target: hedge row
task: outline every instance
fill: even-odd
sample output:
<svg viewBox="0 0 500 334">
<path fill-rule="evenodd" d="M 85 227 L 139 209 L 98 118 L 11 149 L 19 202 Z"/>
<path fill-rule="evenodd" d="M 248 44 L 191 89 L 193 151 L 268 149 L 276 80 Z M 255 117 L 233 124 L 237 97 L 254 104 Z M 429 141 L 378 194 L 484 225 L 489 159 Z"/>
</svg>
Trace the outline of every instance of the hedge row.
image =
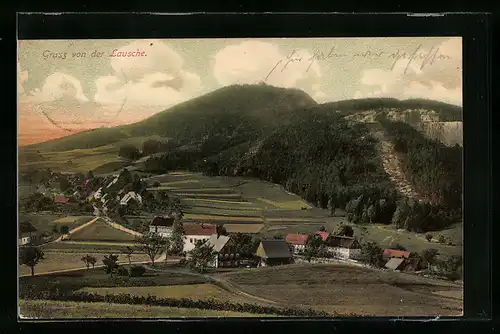
<svg viewBox="0 0 500 334">
<path fill-rule="evenodd" d="M 79 302 L 103 302 L 121 304 L 147 305 L 156 306 L 205 309 L 213 310 L 226 311 L 243 312 L 257 314 L 271 314 L 283 316 L 314 317 L 331 317 L 332 315 L 322 311 L 316 311 L 312 309 L 303 310 L 303 309 L 280 308 L 267 306 L 262 306 L 246 303 L 234 303 L 220 302 L 212 299 L 206 300 L 194 300 L 185 298 L 181 299 L 163 298 L 159 298 L 150 295 L 146 296 L 136 296 L 128 294 L 111 294 L 101 295 L 92 293 L 80 292 L 63 292 L 57 291 L 49 291 L 33 292 L 21 297 L 25 299 L 36 299 Z"/>
</svg>

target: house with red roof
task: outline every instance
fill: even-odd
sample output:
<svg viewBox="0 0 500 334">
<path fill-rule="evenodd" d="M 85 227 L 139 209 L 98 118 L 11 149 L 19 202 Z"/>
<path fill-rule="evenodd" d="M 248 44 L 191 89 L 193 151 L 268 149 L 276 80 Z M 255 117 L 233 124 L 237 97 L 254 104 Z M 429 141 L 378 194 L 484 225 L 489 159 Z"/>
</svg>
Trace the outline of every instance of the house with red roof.
<svg viewBox="0 0 500 334">
<path fill-rule="evenodd" d="M 188 252 L 194 249 L 197 241 L 199 240 L 208 241 L 212 235 L 217 233 L 216 225 L 211 224 L 197 223 L 185 223 L 183 225 L 185 233 L 184 246 L 183 251 Z"/>
<path fill-rule="evenodd" d="M 289 244 L 292 245 L 293 251 L 294 253 L 298 253 L 304 251 L 305 247 L 308 237 L 308 235 L 304 234 L 289 234 L 285 237 L 285 241 Z"/>
<path fill-rule="evenodd" d="M 327 242 L 327 249 L 330 254 L 334 257 L 345 259 L 358 259 L 361 254 L 361 247 L 358 241 L 353 237 L 333 235 L 328 238 Z"/>
<path fill-rule="evenodd" d="M 391 249 L 384 249 L 383 255 L 384 257 L 393 258 L 409 258 L 410 252 L 406 251 Z"/>
<path fill-rule="evenodd" d="M 294 253 L 298 253 L 304 251 L 309 235 L 303 234 L 295 234 L 291 233 L 293 234 L 289 234 L 285 237 L 285 241 L 289 244 L 292 245 Z M 330 234 L 327 232 L 321 232 L 317 231 L 319 232 L 315 232 L 315 234 L 320 236 L 324 242 L 326 240 Z"/>
<path fill-rule="evenodd" d="M 65 204 L 69 202 L 70 200 L 70 198 L 63 195 L 55 195 L 54 202 L 55 200 L 55 203 Z"/>
</svg>

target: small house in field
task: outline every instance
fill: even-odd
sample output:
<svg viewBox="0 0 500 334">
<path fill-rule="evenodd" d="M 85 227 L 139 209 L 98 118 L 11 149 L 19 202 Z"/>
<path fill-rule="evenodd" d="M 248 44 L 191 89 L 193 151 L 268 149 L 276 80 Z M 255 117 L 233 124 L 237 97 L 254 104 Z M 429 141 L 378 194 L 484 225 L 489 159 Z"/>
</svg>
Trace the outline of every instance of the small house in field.
<svg viewBox="0 0 500 334">
<path fill-rule="evenodd" d="M 19 239 L 18 237 L 19 246 L 32 245 L 38 244 L 41 240 L 41 237 L 37 229 L 29 222 L 20 222 L 19 225 Z"/>
<path fill-rule="evenodd" d="M 257 250 L 256 255 L 260 258 L 259 265 L 260 267 L 289 264 L 293 262 L 293 257 L 288 245 L 284 240 L 262 240 Z"/>
<path fill-rule="evenodd" d="M 70 200 L 70 198 L 66 196 L 62 195 L 55 195 L 54 201 L 58 204 L 65 204 L 69 202 Z"/>
<path fill-rule="evenodd" d="M 155 216 L 149 226 L 149 231 L 153 233 L 157 233 L 162 236 L 167 238 L 171 235 L 173 228 L 174 222 L 174 218 L 170 217 L 163 217 L 157 216 L 156 218 Z"/>
<path fill-rule="evenodd" d="M 216 226 L 211 224 L 195 223 L 189 223 L 187 224 L 183 224 L 184 229 L 185 233 L 184 246 L 183 251 L 188 252 L 194 249 L 197 241 L 200 240 L 207 241 L 210 237 L 212 235 L 217 233 Z"/>
<path fill-rule="evenodd" d="M 292 246 L 293 252 L 296 254 L 304 251 L 309 235 L 303 234 L 289 234 L 285 237 L 285 241 Z M 321 232 L 317 231 L 319 232 L 315 232 L 315 235 L 319 235 L 322 239 L 323 241 L 327 241 L 326 240 L 330 234 L 327 232 Z"/>
<path fill-rule="evenodd" d="M 216 268 L 223 267 L 235 267 L 239 266 L 240 256 L 236 251 L 236 246 L 233 240 L 228 236 L 214 234 L 207 240 L 206 244 L 213 247 L 213 249 L 217 254 L 215 260 L 211 265 Z"/>
<path fill-rule="evenodd" d="M 405 260 L 404 258 L 390 258 L 384 266 L 385 266 L 385 268 L 392 270 L 401 270 L 404 268 L 405 262 L 404 264 Z"/>
<path fill-rule="evenodd" d="M 395 258 L 409 258 L 410 252 L 406 251 L 391 249 L 384 249 L 383 255 L 386 259 Z"/>
<path fill-rule="evenodd" d="M 304 234 L 297 234 L 293 233 L 295 234 L 289 234 L 285 237 L 285 241 L 292 246 L 293 252 L 296 254 L 304 251 L 308 237 L 308 235 Z"/>
<path fill-rule="evenodd" d="M 138 194 L 132 191 L 131 191 L 124 195 L 120 201 L 120 204 L 123 205 L 129 205 L 133 202 L 135 202 L 136 205 L 140 206 L 142 203 L 142 197 Z"/>
<path fill-rule="evenodd" d="M 361 254 L 361 247 L 358 241 L 353 237 L 341 236 L 337 236 L 331 235 L 327 240 L 327 249 L 330 254 L 334 257 L 345 259 L 358 259 Z"/>
</svg>

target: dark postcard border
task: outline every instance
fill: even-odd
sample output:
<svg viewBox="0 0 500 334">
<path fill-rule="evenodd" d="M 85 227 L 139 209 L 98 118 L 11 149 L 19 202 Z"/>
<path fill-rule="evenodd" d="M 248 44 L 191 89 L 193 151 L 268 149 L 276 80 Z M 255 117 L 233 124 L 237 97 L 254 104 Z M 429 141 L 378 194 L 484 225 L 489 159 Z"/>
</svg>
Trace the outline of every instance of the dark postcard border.
<svg viewBox="0 0 500 334">
<path fill-rule="evenodd" d="M 465 270 L 464 305 L 464 316 L 473 319 L 488 319 L 491 315 L 491 231 L 492 191 L 490 131 L 490 98 L 489 89 L 490 58 L 489 15 L 477 15 L 451 14 L 439 17 L 424 17 L 384 14 L 372 15 L 366 14 L 346 15 L 310 14 L 261 14 L 239 15 L 235 14 L 185 15 L 81 14 L 44 15 L 40 14 L 18 14 L 18 39 L 156 38 L 269 37 L 430 36 L 462 36 L 464 55 L 464 167 L 465 171 L 464 190 L 464 214 L 466 223 L 464 227 L 464 266 Z M 371 319 L 335 321 L 323 321 L 305 320 L 272 322 L 246 319 L 244 323 L 252 324 L 247 329 L 273 329 L 309 332 L 314 321 L 316 329 L 321 328 L 333 330 L 361 325 L 367 320 L 374 331 L 390 328 L 394 330 L 402 329 L 402 321 L 388 321 L 382 318 L 378 321 Z M 40 325 L 46 327 L 58 327 L 103 328 L 112 324 L 99 321 L 84 324 L 72 322 Z M 1 41 L 2 49 L 8 49 L 9 63 L 14 60 L 16 49 L 15 34 Z M 145 330 L 152 322 L 119 321 L 116 327 Z M 214 328 L 227 329 L 242 323 L 234 320 L 224 320 L 224 324 L 217 320 L 207 319 Z M 188 322 L 163 322 L 165 326 L 173 331 L 185 329 L 190 324 L 196 326 L 199 321 Z M 453 323 L 430 321 L 435 327 L 449 330 Z M 26 323 L 21 326 L 28 330 L 41 324 Z M 9 301 L 11 311 L 10 320 L 16 316 L 16 310 Z M 9 75 L 14 81 L 17 76 L 13 65 Z M 417 322 L 413 328 L 422 330 L 424 322 Z M 16 208 L 16 198 L 12 197 L 9 208 Z M 10 248 L 15 245 L 13 237 L 8 237 Z M 14 259 L 12 271 L 17 272 L 16 264 Z M 17 189 L 11 189 L 10 194 L 17 194 Z M 16 132 L 12 136 L 15 144 Z M 13 227 L 12 236 L 17 233 Z"/>
</svg>

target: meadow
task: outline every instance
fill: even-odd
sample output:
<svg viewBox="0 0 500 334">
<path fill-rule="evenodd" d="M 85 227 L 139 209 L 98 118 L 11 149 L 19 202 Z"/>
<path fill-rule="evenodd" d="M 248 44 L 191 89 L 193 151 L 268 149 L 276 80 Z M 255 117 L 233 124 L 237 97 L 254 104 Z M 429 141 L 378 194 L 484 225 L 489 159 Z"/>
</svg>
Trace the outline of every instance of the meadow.
<svg viewBox="0 0 500 334">
<path fill-rule="evenodd" d="M 353 313 L 360 315 L 395 316 L 412 314 L 412 316 L 461 315 L 463 302 L 460 297 L 463 290 L 462 286 L 442 281 L 435 281 L 411 275 L 393 272 L 376 270 L 348 265 L 326 264 L 294 264 L 286 266 L 244 269 L 237 272 L 222 273 L 218 275 L 239 287 L 242 291 L 255 296 L 262 297 L 280 303 L 312 308 L 328 312 Z"/>
</svg>

